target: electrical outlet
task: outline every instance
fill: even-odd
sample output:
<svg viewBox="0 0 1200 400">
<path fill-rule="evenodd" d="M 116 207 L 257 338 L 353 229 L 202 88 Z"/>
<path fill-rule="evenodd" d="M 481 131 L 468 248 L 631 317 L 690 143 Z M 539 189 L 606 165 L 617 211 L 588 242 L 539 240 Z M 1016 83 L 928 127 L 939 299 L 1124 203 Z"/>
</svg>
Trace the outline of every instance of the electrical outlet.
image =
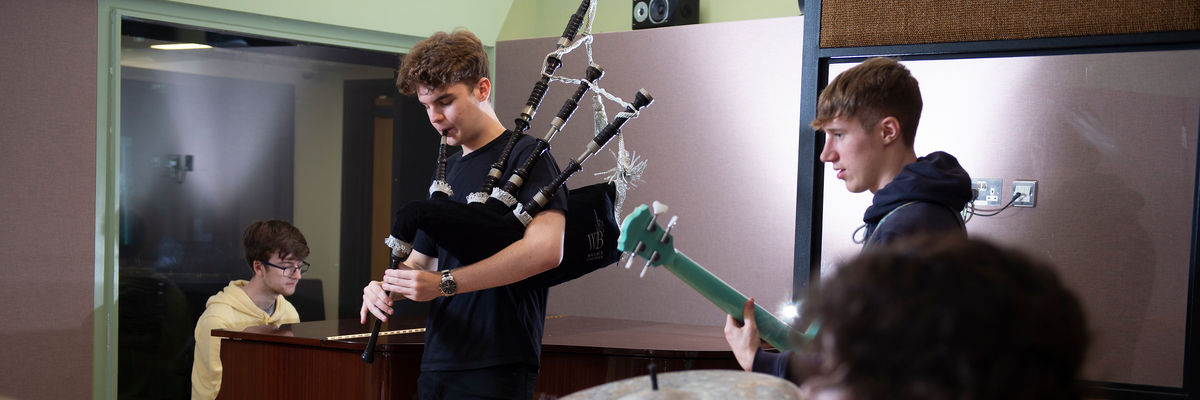
<svg viewBox="0 0 1200 400">
<path fill-rule="evenodd" d="M 1013 198 L 1016 198 L 1020 193 L 1021 197 L 1013 201 L 1013 206 L 1022 207 L 1035 207 L 1037 195 L 1037 181 L 1031 180 L 1013 180 Z"/>
<path fill-rule="evenodd" d="M 994 178 L 985 178 L 981 179 L 972 179 L 972 188 L 975 193 L 974 205 L 978 206 L 996 206 L 1001 205 L 1000 199 L 1001 195 L 1002 179 Z"/>
</svg>

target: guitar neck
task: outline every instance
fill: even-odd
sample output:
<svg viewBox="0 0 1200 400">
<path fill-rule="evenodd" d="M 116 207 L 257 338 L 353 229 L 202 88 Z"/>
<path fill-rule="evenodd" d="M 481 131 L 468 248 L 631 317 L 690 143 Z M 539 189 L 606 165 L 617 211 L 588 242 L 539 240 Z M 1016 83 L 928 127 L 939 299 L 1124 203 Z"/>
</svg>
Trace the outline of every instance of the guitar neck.
<svg viewBox="0 0 1200 400">
<path fill-rule="evenodd" d="M 675 275 L 726 313 L 736 318 L 743 318 L 744 305 L 748 298 L 679 251 L 675 249 L 676 254 L 670 263 L 664 263 L 662 266 Z M 798 351 L 800 347 L 800 338 L 807 336 L 796 331 L 756 303 L 755 308 L 755 319 L 759 332 L 760 337 L 779 350 L 789 350 Z"/>
</svg>

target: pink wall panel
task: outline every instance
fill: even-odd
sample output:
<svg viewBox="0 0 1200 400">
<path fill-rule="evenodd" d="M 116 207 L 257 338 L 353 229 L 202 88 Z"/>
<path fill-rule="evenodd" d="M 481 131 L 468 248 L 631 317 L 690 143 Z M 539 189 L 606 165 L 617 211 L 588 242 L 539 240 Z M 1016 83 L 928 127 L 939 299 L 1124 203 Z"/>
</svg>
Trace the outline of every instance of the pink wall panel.
<svg viewBox="0 0 1200 400">
<path fill-rule="evenodd" d="M 96 2 L 51 0 L 40 2 L 4 2 L 0 7 L 0 156 L 0 291 L 4 304 L 0 312 L 0 395 L 21 399 L 74 399 L 91 397 L 96 158 Z"/>
</svg>

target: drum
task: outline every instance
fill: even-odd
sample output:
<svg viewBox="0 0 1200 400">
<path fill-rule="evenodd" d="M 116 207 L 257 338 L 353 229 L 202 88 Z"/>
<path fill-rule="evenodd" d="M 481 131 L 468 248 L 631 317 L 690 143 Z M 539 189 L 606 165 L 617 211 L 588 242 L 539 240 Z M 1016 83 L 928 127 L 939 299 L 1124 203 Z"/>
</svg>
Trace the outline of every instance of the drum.
<svg viewBox="0 0 1200 400">
<path fill-rule="evenodd" d="M 658 390 L 653 390 L 650 375 L 621 380 L 577 392 L 560 399 L 563 400 L 690 400 L 717 400 L 762 399 L 799 400 L 799 388 L 790 382 L 770 375 L 729 370 L 691 370 L 657 374 Z"/>
</svg>

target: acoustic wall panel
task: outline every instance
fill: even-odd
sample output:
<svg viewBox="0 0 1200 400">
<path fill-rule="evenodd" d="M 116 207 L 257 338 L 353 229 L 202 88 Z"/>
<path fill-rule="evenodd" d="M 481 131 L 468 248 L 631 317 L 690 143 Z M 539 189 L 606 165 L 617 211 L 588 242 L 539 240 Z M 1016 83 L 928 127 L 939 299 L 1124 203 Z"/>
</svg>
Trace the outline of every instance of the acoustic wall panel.
<svg viewBox="0 0 1200 400">
<path fill-rule="evenodd" d="M 996 1 L 992 0 L 885 1 L 865 0 L 824 0 L 821 4 L 820 47 L 827 48 L 1045 38 L 1076 36 L 1200 30 L 1200 3 L 1192 0 L 1123 1 L 1119 0 L 1095 0 Z"/>
<path fill-rule="evenodd" d="M 96 56 L 97 8 L 95 2 L 52 0 L 44 2 L 7 2 L 0 6 L 0 124 L 0 241 L 0 297 L 4 303 L 0 319 L 0 396 L 24 399 L 55 398 L 90 398 L 92 386 L 93 331 L 94 311 L 96 175 Z"/>
</svg>

